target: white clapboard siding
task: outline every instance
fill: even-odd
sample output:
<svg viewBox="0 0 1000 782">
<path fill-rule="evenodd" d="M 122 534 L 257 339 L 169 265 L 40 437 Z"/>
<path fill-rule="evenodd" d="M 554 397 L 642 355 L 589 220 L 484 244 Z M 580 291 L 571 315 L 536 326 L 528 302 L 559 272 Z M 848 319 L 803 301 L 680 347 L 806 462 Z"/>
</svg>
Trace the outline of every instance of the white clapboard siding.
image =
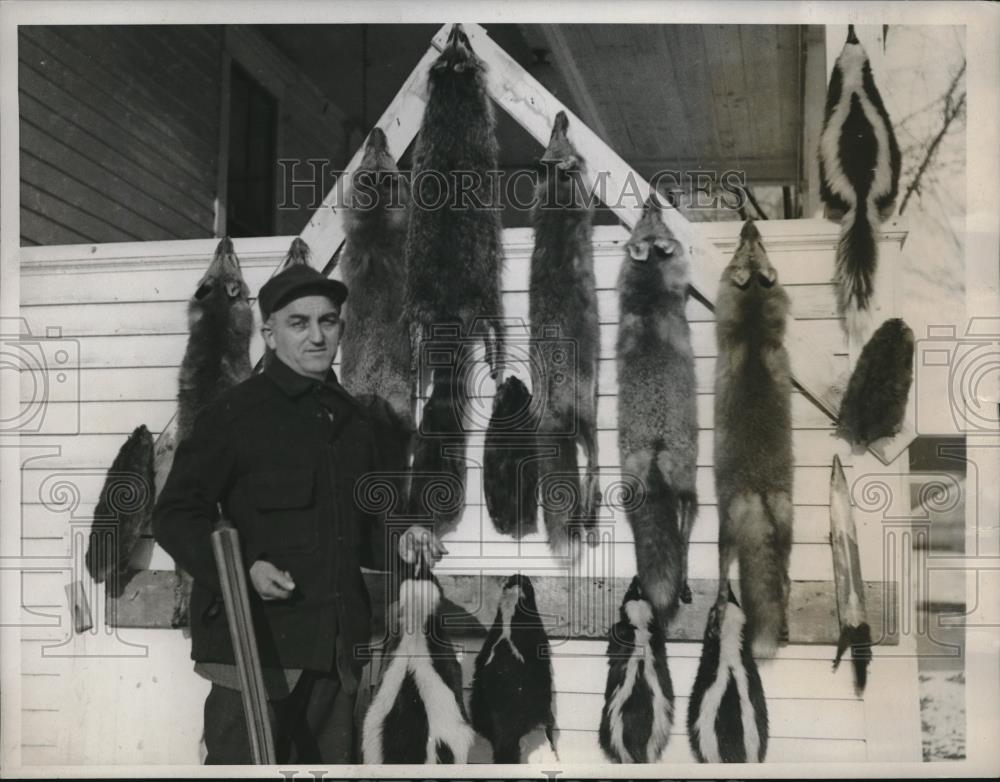
<svg viewBox="0 0 1000 782">
<path fill-rule="evenodd" d="M 89 756 L 109 762 L 198 762 L 197 745 L 205 683 L 190 671 L 187 642 L 179 632 L 119 630 L 111 636 L 69 636 L 65 586 L 70 580 L 108 467 L 131 429 L 144 423 L 157 435 L 175 412 L 178 367 L 186 345 L 186 302 L 212 256 L 216 240 L 22 248 L 21 314 L 50 366 L 47 400 L 34 432 L 22 435 L 22 444 L 39 450 L 22 470 L 22 554 L 45 559 L 47 569 L 21 574 L 24 735 L 47 735 L 39 727 L 95 682 L 110 682 L 102 702 L 127 702 L 99 724 L 146 724 L 145 747 L 121 746 L 107 734 L 62 732 L 24 749 L 25 762 L 73 762 L 89 741 Z M 779 650 L 775 660 L 761 668 L 772 719 L 769 761 L 865 760 L 869 753 L 876 709 L 854 695 L 847 666 L 831 673 L 832 647 L 796 646 Z M 832 275 L 837 226 L 821 221 L 771 221 L 760 226 L 770 255 L 789 294 L 803 333 L 846 374 L 849 358 L 836 313 Z M 790 576 L 798 581 L 833 578 L 828 540 L 829 464 L 836 453 L 849 469 L 859 459 L 834 436 L 830 418 L 796 389 L 792 399 L 795 524 Z M 442 572 L 510 572 L 518 568 L 536 574 L 566 575 L 566 562 L 551 558 L 543 530 L 516 542 L 495 532 L 484 506 L 481 475 L 483 433 L 491 409 L 492 381 L 485 381 L 470 416 L 467 508 L 460 525 L 446 540 L 450 554 L 440 565 Z M 596 738 L 606 670 L 603 641 L 554 641 L 560 759 L 564 763 L 604 763 Z M 718 519 L 712 470 L 715 342 L 712 311 L 694 299 L 686 307 L 692 330 L 698 391 L 700 512 L 692 534 L 690 577 L 716 579 Z M 595 228 L 595 260 L 601 328 L 598 413 L 601 480 L 605 492 L 616 485 L 618 465 L 615 343 L 618 307 L 615 286 L 627 232 L 618 227 Z M 531 230 L 505 231 L 504 302 L 510 325 L 510 372 L 528 381 L 525 363 Z M 636 571 L 631 532 L 621 511 L 610 508 L 601 526 L 602 542 L 579 566 L 582 575 L 628 577 Z M 692 762 L 684 730 L 684 715 L 701 644 L 669 644 L 678 715 L 664 762 Z M 235 240 L 243 271 L 253 296 L 284 256 L 292 237 Z M 911 690 L 916 666 L 877 657 L 872 670 L 884 687 Z M 170 558 L 148 539 L 132 558 L 134 567 L 171 568 Z M 733 246 L 733 227 L 700 226 L 725 251 Z M 22 375 L 22 400 L 26 404 L 41 393 L 30 377 Z M 60 656 L 75 643 L 99 655 L 91 660 Z M 466 685 L 478 639 L 464 639 Z M 60 377 L 53 358 L 62 350 L 76 369 Z M 473 750 L 473 761 L 488 761 L 489 753 L 481 739 Z M 100 619 L 102 587 L 93 586 L 92 606 Z M 143 663 L 132 659 L 134 643 L 148 644 Z M 259 335 L 254 336 L 251 359 L 263 351 Z M 899 238 L 883 243 L 890 260 Z M 899 757 L 909 757 L 913 748 L 901 747 Z M 485 364 L 474 370 L 486 378 Z"/>
</svg>

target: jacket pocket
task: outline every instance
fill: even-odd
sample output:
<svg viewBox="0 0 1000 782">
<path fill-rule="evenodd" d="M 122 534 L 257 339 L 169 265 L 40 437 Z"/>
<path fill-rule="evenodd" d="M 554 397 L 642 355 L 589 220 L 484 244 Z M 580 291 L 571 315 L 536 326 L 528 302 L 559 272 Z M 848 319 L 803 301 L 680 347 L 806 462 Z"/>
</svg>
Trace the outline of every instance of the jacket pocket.
<svg viewBox="0 0 1000 782">
<path fill-rule="evenodd" d="M 316 546 L 318 541 L 317 509 L 315 505 L 315 472 L 314 468 L 301 468 L 255 472 L 248 476 L 250 498 L 256 509 L 262 546 L 266 552 L 310 549 Z"/>
</svg>

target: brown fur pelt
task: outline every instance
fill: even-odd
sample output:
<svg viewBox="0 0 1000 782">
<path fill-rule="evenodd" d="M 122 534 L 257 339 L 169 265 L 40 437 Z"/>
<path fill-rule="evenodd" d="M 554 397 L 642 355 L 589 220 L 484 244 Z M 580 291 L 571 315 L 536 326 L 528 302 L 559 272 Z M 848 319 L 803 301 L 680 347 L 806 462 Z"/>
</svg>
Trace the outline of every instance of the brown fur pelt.
<svg viewBox="0 0 1000 782">
<path fill-rule="evenodd" d="M 254 320 L 249 300 L 249 289 L 245 282 L 231 240 L 227 237 L 219 242 L 213 259 L 188 305 L 189 338 L 179 374 L 177 445 L 188 437 L 197 414 L 226 391 L 251 376 L 249 345 Z M 180 579 L 176 595 L 172 623 L 175 627 L 188 625 L 191 577 L 179 569 Z"/>
<path fill-rule="evenodd" d="M 694 360 L 685 308 L 688 295 L 689 267 L 684 249 L 663 222 L 655 196 L 647 202 L 642 217 L 632 231 L 618 281 L 620 316 L 617 345 L 618 401 L 618 437 L 623 476 L 638 499 L 626 512 L 634 537 L 638 573 L 644 592 L 662 620 L 676 609 L 678 599 L 691 602 L 686 586 L 687 545 L 697 509 L 696 476 L 698 433 Z"/>
<path fill-rule="evenodd" d="M 902 319 L 894 318 L 885 321 L 865 345 L 853 371 L 839 411 L 838 434 L 853 443 L 867 447 L 872 441 L 895 435 L 901 429 L 913 376 L 914 334 Z"/>
<path fill-rule="evenodd" d="M 404 249 L 407 219 L 408 189 L 388 148 L 386 136 L 380 128 L 374 128 L 369 137 L 362 162 L 352 178 L 344 219 L 346 242 L 340 262 L 343 279 L 349 290 L 349 297 L 345 303 L 345 327 L 341 350 L 341 383 L 353 395 L 372 394 L 386 400 L 407 431 L 413 432 L 410 329 L 398 318 L 402 310 L 405 269 Z"/>
<path fill-rule="evenodd" d="M 783 343 L 790 302 L 768 258 L 756 226 L 749 220 L 743 227 L 736 252 L 721 276 L 716 302 L 716 330 L 718 346 L 715 380 L 715 428 L 714 461 L 719 513 L 720 583 L 719 606 L 728 603 L 727 580 L 732 559 L 739 558 L 740 592 L 755 657 L 771 655 L 786 630 L 789 558 L 792 539 L 792 490 L 793 466 L 790 395 L 792 386 L 788 356 Z"/>
<path fill-rule="evenodd" d="M 87 569 L 96 582 L 109 581 L 109 592 L 120 595 L 125 583 L 129 560 L 142 534 L 150 524 L 155 497 L 154 462 L 154 442 L 151 434 L 145 425 L 140 425 L 132 433 L 120 449 L 109 470 L 94 512 L 91 534 L 85 559 Z M 104 529 L 111 533 L 109 541 L 100 534 Z"/>
<path fill-rule="evenodd" d="M 567 137 L 568 119 L 561 110 L 555 119 L 549 144 L 541 159 L 542 167 L 533 210 L 534 239 L 529 286 L 529 303 L 532 392 L 539 405 L 538 445 L 555 453 L 538 461 L 539 486 L 549 543 L 555 552 L 565 553 L 569 547 L 572 526 L 593 527 L 600 495 L 599 486 L 597 428 L 597 383 L 600 334 L 592 250 L 592 207 L 585 181 L 585 163 Z M 585 481 L 578 479 L 577 445 L 583 446 L 587 461 Z"/>
</svg>

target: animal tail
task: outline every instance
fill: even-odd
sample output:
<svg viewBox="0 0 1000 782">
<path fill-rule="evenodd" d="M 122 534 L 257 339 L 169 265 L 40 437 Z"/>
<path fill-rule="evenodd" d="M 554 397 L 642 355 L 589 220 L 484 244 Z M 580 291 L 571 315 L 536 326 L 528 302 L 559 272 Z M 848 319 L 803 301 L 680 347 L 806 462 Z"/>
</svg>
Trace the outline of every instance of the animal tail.
<svg viewBox="0 0 1000 782">
<path fill-rule="evenodd" d="M 680 511 L 678 497 L 666 482 L 653 461 L 649 470 L 644 492 L 637 492 L 634 507 L 626 511 L 633 530 L 638 575 L 644 592 L 664 626 L 677 607 L 684 575 L 686 541 L 680 527 Z"/>
<path fill-rule="evenodd" d="M 433 519 L 437 534 L 442 535 L 456 528 L 465 507 L 465 491 L 467 467 L 465 456 L 467 437 L 464 416 L 468 401 L 463 369 L 471 358 L 471 349 L 467 343 L 458 341 L 447 364 L 434 367 L 432 391 L 425 406 L 415 440 L 409 503 L 410 515 L 425 519 Z"/>
<path fill-rule="evenodd" d="M 872 659 L 872 638 L 870 625 L 865 621 L 856 626 L 844 625 L 839 638 L 833 669 L 837 669 L 844 653 L 850 645 L 851 649 L 851 656 L 854 672 L 854 685 L 855 691 L 858 696 L 862 695 L 866 686 L 868 667 Z"/>
<path fill-rule="evenodd" d="M 841 230 L 836 255 L 836 268 L 838 311 L 843 316 L 848 318 L 850 328 L 852 320 L 867 314 L 869 302 L 874 290 L 874 279 L 877 263 L 877 244 L 869 212 L 870 207 L 867 198 L 859 198 L 857 203 L 844 214 L 841 223 Z"/>
<path fill-rule="evenodd" d="M 596 509 L 592 500 L 587 496 L 590 481 L 581 480 L 579 469 L 577 449 L 577 438 L 574 421 L 566 416 L 558 415 L 544 419 L 539 430 L 538 443 L 549 454 L 538 461 L 538 487 L 550 549 L 559 554 L 564 554 L 572 548 L 578 552 L 576 537 L 580 534 L 593 529 L 596 518 Z M 597 543 L 594 536 L 588 536 L 588 540 L 592 545 Z"/>
<path fill-rule="evenodd" d="M 785 631 L 785 592 L 787 581 L 787 559 L 782 553 L 782 547 L 776 539 L 777 525 L 762 495 L 750 495 L 744 509 L 745 517 L 741 520 L 735 520 L 740 531 L 739 564 L 741 599 L 747 621 L 747 630 L 752 642 L 753 655 L 755 659 L 772 657 Z M 749 518 L 752 514 L 759 518 Z"/>
</svg>

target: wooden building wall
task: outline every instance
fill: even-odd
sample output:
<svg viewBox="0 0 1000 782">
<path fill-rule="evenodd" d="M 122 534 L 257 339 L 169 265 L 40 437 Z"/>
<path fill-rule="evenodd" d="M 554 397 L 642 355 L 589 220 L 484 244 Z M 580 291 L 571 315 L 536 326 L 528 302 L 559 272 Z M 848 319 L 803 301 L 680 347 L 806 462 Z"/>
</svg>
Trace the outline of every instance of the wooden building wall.
<svg viewBox="0 0 1000 782">
<path fill-rule="evenodd" d="M 73 636 L 64 591 L 80 555 L 105 472 L 128 433 L 141 422 L 158 433 L 175 410 L 177 370 L 186 344 L 185 303 L 215 248 L 212 241 L 90 247 L 30 248 L 22 251 L 22 315 L 36 335 L 55 325 L 79 355 L 78 390 L 65 386 L 62 398 L 49 404 L 40 434 L 22 437 L 22 553 L 49 563 L 48 570 L 28 571 L 22 576 L 25 628 L 22 649 L 22 718 L 26 736 L 37 725 L 61 725 L 47 744 L 23 749 L 24 762 L 197 762 L 202 700 L 208 686 L 189 669 L 188 644 L 178 630 L 103 629 L 102 588 L 90 589 L 97 630 Z M 919 759 L 916 661 L 903 638 L 901 645 L 878 648 L 865 698 L 854 695 L 848 667 L 831 674 L 832 645 L 798 643 L 785 647 L 762 670 L 772 724 L 770 761 Z M 856 457 L 833 436 L 831 421 L 797 391 L 793 401 L 795 465 L 795 541 L 791 561 L 791 579 L 832 581 L 828 510 L 830 462 L 836 452 L 851 476 Z M 817 351 L 830 351 L 847 372 L 847 349 L 836 315 L 831 281 L 837 226 L 820 221 L 772 221 L 760 225 L 769 254 Z M 560 763 L 602 762 L 596 737 L 604 686 L 605 641 L 598 638 L 554 641 Z M 517 543 L 496 534 L 482 504 L 479 469 L 469 468 L 469 505 L 458 529 L 445 540 L 451 554 L 439 565 L 439 574 L 524 572 L 532 576 L 567 576 L 567 565 L 550 557 L 542 532 Z M 698 483 L 702 510 L 691 538 L 690 578 L 717 579 L 717 523 L 712 472 L 712 383 L 715 343 L 711 311 L 694 301 L 689 306 L 697 364 L 701 436 Z M 613 226 L 594 233 L 602 340 L 599 414 L 602 484 L 614 481 L 617 464 L 614 340 L 617 317 L 615 283 L 627 232 Z M 627 523 L 620 515 L 608 519 L 609 538 L 586 556 L 578 575 L 627 579 L 635 572 L 633 546 Z M 674 732 L 665 761 L 691 762 L 683 722 L 701 644 L 671 642 L 668 649 L 677 700 Z M 526 319 L 531 231 L 512 229 L 504 233 L 508 264 L 503 286 L 507 317 Z M 256 292 L 286 251 L 291 237 L 236 242 L 250 290 Z M 878 523 L 861 521 L 862 567 L 866 578 L 878 580 L 883 572 Z M 132 562 L 139 568 L 171 569 L 170 559 L 149 541 Z M 702 229 L 726 253 L 734 246 L 739 224 L 715 224 Z M 898 259 L 901 232 L 882 237 L 882 264 Z M 460 638 L 467 686 L 479 638 Z M 481 435 L 473 434 L 469 459 L 481 464 Z M 69 729 L 87 714 L 83 738 Z M 481 740 L 472 759 L 489 760 Z M 618 596 L 606 607 L 608 621 L 617 609 Z M 35 389 L 25 380 L 21 394 L 27 398 Z M 263 350 L 255 336 L 252 358 Z"/>
<path fill-rule="evenodd" d="M 250 26 L 189 26 L 20 26 L 18 41 L 20 126 L 21 242 L 23 246 L 206 238 L 216 235 L 216 200 L 225 184 L 226 70 L 232 57 L 279 100 L 278 157 L 295 159 L 326 158 L 334 168 L 344 160 L 343 113 L 300 74 L 290 60 Z M 295 233 L 307 222 L 311 209 L 276 211 L 275 233 Z M 280 183 L 276 181 L 276 204 L 281 202 Z"/>
</svg>

